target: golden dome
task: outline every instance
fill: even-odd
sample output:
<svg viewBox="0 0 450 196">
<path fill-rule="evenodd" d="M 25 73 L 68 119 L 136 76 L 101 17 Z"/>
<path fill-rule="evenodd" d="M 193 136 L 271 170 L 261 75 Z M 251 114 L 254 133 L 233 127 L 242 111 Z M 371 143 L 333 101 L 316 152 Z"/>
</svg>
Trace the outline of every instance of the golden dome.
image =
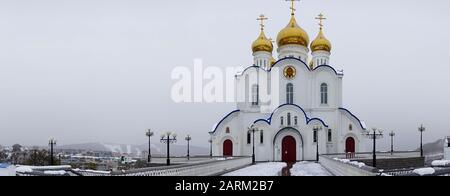
<svg viewBox="0 0 450 196">
<path fill-rule="evenodd" d="M 313 40 L 310 47 L 311 47 L 312 52 L 318 51 L 323 50 L 321 51 L 326 51 L 331 52 L 332 47 L 331 43 L 324 35 L 322 28 L 321 28 L 318 35 L 315 40 Z"/>
<path fill-rule="evenodd" d="M 263 51 L 272 53 L 273 51 L 273 46 L 272 41 L 268 39 L 265 35 L 264 31 L 262 29 L 261 32 L 258 38 L 253 42 L 252 47 L 252 51 L 254 52 Z"/>
<path fill-rule="evenodd" d="M 289 23 L 284 29 L 280 31 L 277 37 L 277 41 L 278 47 L 291 44 L 300 45 L 305 46 L 303 47 L 308 47 L 309 43 L 309 37 L 306 31 L 304 30 L 298 25 L 294 15 L 292 13 L 292 16 Z"/>
</svg>

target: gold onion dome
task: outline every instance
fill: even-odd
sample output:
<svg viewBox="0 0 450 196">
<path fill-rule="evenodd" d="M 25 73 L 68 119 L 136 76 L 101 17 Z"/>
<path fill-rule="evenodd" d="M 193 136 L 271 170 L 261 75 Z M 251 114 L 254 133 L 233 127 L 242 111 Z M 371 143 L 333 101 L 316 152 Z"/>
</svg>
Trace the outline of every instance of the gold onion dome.
<svg viewBox="0 0 450 196">
<path fill-rule="evenodd" d="M 271 40 L 267 38 L 263 30 L 261 30 L 261 32 L 258 38 L 253 42 L 252 47 L 252 51 L 255 52 L 263 51 L 272 53 L 274 48 Z"/>
<path fill-rule="evenodd" d="M 279 33 L 277 37 L 277 41 L 278 47 L 291 44 L 300 45 L 305 46 L 303 47 L 308 47 L 309 43 L 309 37 L 306 31 L 304 30 L 298 25 L 294 14 L 292 14 L 289 24 L 282 30 Z"/>
<path fill-rule="evenodd" d="M 319 51 L 324 51 L 331 52 L 332 46 L 330 41 L 325 37 L 322 29 L 320 29 L 319 33 L 315 40 L 313 40 L 310 47 L 311 47 L 312 52 Z"/>
</svg>

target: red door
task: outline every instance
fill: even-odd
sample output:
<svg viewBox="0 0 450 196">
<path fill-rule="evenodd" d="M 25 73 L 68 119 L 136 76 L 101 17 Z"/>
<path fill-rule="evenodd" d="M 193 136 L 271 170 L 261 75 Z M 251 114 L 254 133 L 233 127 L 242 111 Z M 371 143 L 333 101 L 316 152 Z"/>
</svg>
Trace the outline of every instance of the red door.
<svg viewBox="0 0 450 196">
<path fill-rule="evenodd" d="M 354 138 L 350 137 L 348 139 L 347 137 L 346 144 L 346 150 L 345 150 L 347 154 L 354 154 L 355 152 L 355 142 Z"/>
<path fill-rule="evenodd" d="M 287 136 L 283 138 L 282 143 L 282 161 L 285 162 L 292 163 L 290 162 L 295 162 L 297 161 L 296 154 L 296 141 L 294 137 L 290 136 Z"/>
<path fill-rule="evenodd" d="M 223 144 L 223 156 L 233 156 L 233 144 L 231 140 L 225 140 Z"/>
</svg>

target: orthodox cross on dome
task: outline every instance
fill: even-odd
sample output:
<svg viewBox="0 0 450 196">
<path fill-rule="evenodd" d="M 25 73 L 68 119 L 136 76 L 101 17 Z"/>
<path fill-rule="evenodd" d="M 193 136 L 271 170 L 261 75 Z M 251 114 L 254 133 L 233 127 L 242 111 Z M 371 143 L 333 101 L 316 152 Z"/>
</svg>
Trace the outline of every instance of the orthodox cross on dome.
<svg viewBox="0 0 450 196">
<path fill-rule="evenodd" d="M 319 25 L 321 30 L 322 30 L 324 25 L 323 24 L 323 20 L 326 20 L 327 18 L 326 19 L 322 13 L 320 13 L 315 19 L 319 20 Z"/>
<path fill-rule="evenodd" d="M 263 31 L 265 26 L 264 23 L 264 21 L 270 19 L 268 18 L 263 14 L 262 14 L 257 18 L 258 22 L 259 20 L 260 22 L 261 31 Z"/>
<path fill-rule="evenodd" d="M 294 3 L 296 1 L 301 1 L 299 0 L 284 0 L 286 1 L 290 1 L 291 3 L 291 8 L 290 6 L 291 11 L 291 15 L 295 15 L 295 11 L 296 11 Z"/>
</svg>

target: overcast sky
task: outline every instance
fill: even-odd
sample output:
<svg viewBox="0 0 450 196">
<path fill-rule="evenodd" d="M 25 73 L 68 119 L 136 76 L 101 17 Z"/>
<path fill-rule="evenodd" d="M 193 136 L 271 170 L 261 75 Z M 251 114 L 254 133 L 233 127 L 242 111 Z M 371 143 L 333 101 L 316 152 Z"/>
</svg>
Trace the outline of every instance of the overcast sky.
<svg viewBox="0 0 450 196">
<path fill-rule="evenodd" d="M 145 128 L 152 128 L 158 137 L 162 131 L 176 131 L 179 135 L 192 134 L 194 145 L 207 146 L 208 132 L 214 124 L 235 107 L 235 104 L 174 104 L 170 97 L 171 86 L 176 82 L 169 77 L 175 66 L 193 66 L 193 58 L 202 58 L 207 66 L 247 66 L 252 64 L 250 44 L 258 35 L 258 25 L 256 17 L 263 13 L 270 17 L 266 27 L 266 35 L 273 38 L 289 21 L 289 4 L 281 0 L 230 0 L 224 1 L 190 0 L 155 1 L 137 0 L 0 0 L 0 145 L 19 143 L 29 145 L 46 145 L 50 137 L 56 137 L 59 145 L 88 142 L 108 142 L 132 144 L 142 144 L 147 141 L 144 134 Z M 314 38 L 318 29 L 314 17 L 322 11 L 327 17 L 325 32 L 333 44 L 332 65 L 345 71 L 344 84 L 344 106 L 364 120 L 368 125 L 397 131 L 398 144 L 404 149 L 417 148 L 419 140 L 417 128 L 422 122 L 427 128 L 425 141 L 433 141 L 450 134 L 450 106 L 448 102 L 450 93 L 450 66 L 447 61 L 450 56 L 450 2 L 446 0 L 425 1 L 421 0 L 338 0 L 305 0 L 296 8 L 299 24 Z M 382 143 L 387 148 L 387 136 Z"/>
</svg>

